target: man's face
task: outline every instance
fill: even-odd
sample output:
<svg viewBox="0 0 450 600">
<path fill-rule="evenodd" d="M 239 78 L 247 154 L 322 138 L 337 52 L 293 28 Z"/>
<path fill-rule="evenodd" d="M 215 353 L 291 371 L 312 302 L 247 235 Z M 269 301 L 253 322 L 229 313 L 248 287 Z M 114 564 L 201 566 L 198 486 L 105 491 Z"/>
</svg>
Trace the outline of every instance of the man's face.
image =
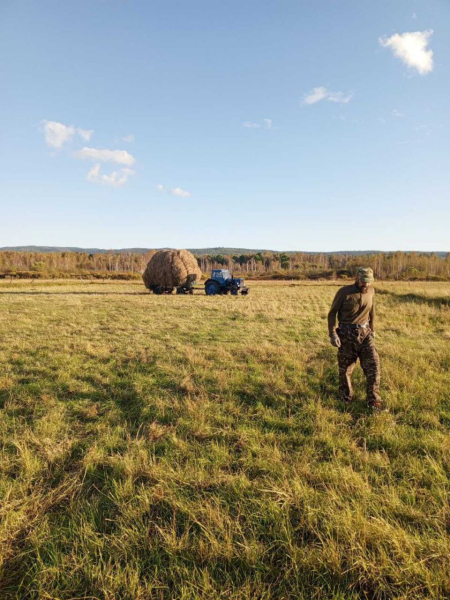
<svg viewBox="0 0 450 600">
<path fill-rule="evenodd" d="M 371 284 L 370 282 L 365 282 L 360 280 L 358 276 L 356 280 L 356 281 L 359 288 L 360 288 L 362 293 L 366 293 L 368 290 Z"/>
</svg>

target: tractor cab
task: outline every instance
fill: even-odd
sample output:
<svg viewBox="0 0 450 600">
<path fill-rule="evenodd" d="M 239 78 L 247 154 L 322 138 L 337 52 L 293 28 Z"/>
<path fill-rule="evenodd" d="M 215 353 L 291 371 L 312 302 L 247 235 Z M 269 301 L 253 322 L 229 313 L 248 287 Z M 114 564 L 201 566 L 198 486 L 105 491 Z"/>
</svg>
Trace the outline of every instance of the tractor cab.
<svg viewBox="0 0 450 600">
<path fill-rule="evenodd" d="M 216 269 L 211 271 L 211 279 L 215 280 L 216 281 L 221 285 L 225 285 L 226 281 L 231 279 L 229 270 L 224 270 Z"/>
</svg>

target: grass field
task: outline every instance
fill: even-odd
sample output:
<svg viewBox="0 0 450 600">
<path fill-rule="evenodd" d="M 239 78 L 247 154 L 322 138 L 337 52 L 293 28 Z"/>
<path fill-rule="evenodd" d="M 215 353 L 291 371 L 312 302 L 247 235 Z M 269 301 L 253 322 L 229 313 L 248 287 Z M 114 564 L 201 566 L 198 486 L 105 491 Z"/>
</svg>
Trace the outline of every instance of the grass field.
<svg viewBox="0 0 450 600">
<path fill-rule="evenodd" d="M 337 399 L 336 350 L 328 344 L 326 314 L 338 284 L 253 283 L 248 297 L 152 296 L 138 283 L 42 282 L 1 282 L 0 287 L 0 599 L 171 600 L 441 599 L 450 597 L 450 519 L 449 496 L 450 454 L 450 284 L 376 284 L 378 316 L 377 344 L 382 362 L 382 393 L 391 413 L 371 416 L 365 406 L 363 377 L 359 367 L 353 374 L 357 396 L 348 410 Z"/>
</svg>

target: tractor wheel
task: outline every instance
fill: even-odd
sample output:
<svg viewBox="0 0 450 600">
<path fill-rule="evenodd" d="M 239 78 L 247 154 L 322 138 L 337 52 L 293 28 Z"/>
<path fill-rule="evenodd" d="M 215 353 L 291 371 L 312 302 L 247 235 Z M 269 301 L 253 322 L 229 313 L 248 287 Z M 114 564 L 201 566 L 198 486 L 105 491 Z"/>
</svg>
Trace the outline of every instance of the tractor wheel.
<svg viewBox="0 0 450 600">
<path fill-rule="evenodd" d="M 236 286 L 232 286 L 231 289 L 231 294 L 235 296 L 239 295 L 238 294 L 239 288 Z"/>
<path fill-rule="evenodd" d="M 157 295 L 159 295 L 163 294 L 164 289 L 160 286 L 155 286 L 153 289 L 153 293 Z"/>
<path fill-rule="evenodd" d="M 220 294 L 221 290 L 220 291 L 220 286 L 216 281 L 210 280 L 205 283 L 205 291 L 206 295 L 215 295 Z"/>
</svg>

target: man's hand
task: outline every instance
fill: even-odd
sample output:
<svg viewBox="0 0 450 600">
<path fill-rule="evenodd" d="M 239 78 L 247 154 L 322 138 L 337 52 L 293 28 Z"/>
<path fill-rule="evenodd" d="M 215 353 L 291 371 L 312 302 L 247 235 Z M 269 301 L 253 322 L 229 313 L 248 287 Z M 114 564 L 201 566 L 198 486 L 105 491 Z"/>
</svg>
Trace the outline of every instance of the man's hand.
<svg viewBox="0 0 450 600">
<path fill-rule="evenodd" d="M 341 346 L 341 342 L 339 337 L 335 331 L 330 337 L 330 341 L 331 345 L 338 348 Z"/>
</svg>

